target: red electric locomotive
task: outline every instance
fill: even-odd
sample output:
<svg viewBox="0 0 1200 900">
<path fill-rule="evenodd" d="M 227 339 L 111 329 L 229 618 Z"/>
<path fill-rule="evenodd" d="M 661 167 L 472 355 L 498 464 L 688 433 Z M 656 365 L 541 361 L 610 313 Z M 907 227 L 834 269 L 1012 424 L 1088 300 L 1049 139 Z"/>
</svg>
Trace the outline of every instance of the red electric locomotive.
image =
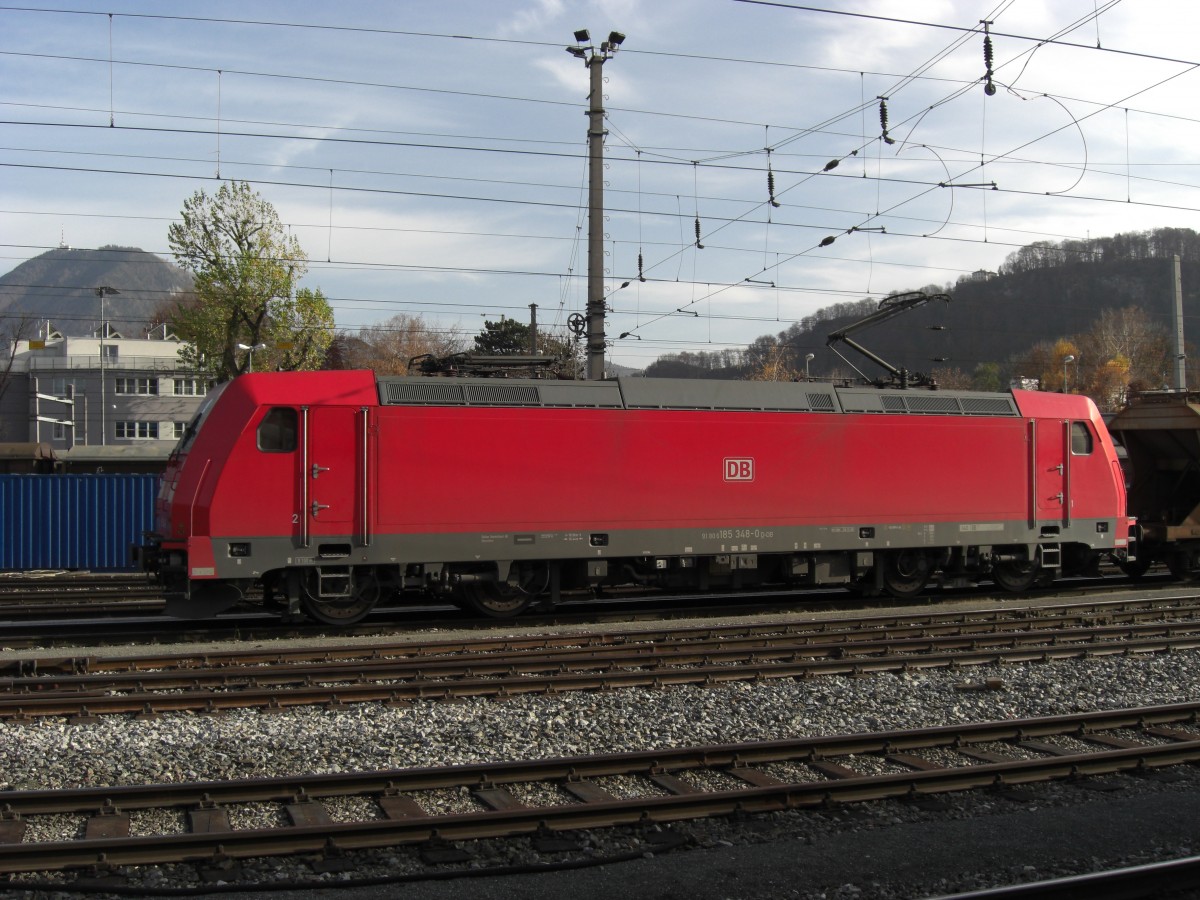
<svg viewBox="0 0 1200 900">
<path fill-rule="evenodd" d="M 353 622 L 384 596 L 407 590 L 447 598 L 484 615 L 514 616 L 538 597 L 554 602 L 565 591 L 626 583 L 676 589 L 730 588 L 767 584 L 833 584 L 905 597 L 921 591 L 932 578 L 960 584 L 989 577 L 1007 590 L 1025 590 L 1040 577 L 1081 570 L 1102 553 L 1123 559 L 1130 546 L 1124 487 L 1112 441 L 1093 403 L 1081 396 L 1026 392 L 992 393 L 841 387 L 828 384 L 620 379 L 599 382 L 381 377 L 363 371 L 246 374 L 213 390 L 171 459 L 157 503 L 156 531 L 137 555 L 167 588 L 169 613 L 186 617 L 212 616 L 237 603 L 256 582 L 267 601 L 326 622 Z"/>
</svg>

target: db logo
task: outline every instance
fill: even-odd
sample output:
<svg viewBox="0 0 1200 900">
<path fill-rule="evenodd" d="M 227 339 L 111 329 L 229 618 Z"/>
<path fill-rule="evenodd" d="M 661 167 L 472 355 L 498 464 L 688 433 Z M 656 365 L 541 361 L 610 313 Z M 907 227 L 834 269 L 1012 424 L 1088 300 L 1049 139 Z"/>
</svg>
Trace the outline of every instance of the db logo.
<svg viewBox="0 0 1200 900">
<path fill-rule="evenodd" d="M 754 458 L 724 458 L 724 481 L 754 481 Z"/>
</svg>

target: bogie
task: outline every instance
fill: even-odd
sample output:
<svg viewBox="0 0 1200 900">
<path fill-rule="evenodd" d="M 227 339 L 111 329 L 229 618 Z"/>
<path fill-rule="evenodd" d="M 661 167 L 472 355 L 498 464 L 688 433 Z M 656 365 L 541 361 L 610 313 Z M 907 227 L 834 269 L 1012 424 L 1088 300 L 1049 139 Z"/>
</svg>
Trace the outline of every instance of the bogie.
<svg viewBox="0 0 1200 900">
<path fill-rule="evenodd" d="M 300 577 L 300 606 L 309 617 L 326 624 L 352 624 L 362 620 L 378 602 L 382 593 L 379 577 L 371 567 L 333 566 L 313 566 L 304 570 Z"/>
<path fill-rule="evenodd" d="M 885 588 L 892 596 L 902 599 L 906 599 L 916 596 L 925 588 L 936 568 L 935 558 L 926 550 L 917 548 L 909 548 L 887 553 L 883 561 L 883 579 Z"/>
</svg>

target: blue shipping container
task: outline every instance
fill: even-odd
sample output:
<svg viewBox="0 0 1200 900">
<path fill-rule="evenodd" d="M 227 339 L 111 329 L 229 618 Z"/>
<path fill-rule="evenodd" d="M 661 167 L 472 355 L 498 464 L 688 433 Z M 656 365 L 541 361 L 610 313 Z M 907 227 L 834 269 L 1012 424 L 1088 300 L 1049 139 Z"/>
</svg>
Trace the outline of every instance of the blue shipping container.
<svg viewBox="0 0 1200 900">
<path fill-rule="evenodd" d="M 141 542 L 143 532 L 153 530 L 155 502 L 160 476 L 152 474 L 70 474 L 62 475 L 0 475 L 0 570 L 81 569 L 96 571 L 131 571 L 130 544 Z"/>
</svg>

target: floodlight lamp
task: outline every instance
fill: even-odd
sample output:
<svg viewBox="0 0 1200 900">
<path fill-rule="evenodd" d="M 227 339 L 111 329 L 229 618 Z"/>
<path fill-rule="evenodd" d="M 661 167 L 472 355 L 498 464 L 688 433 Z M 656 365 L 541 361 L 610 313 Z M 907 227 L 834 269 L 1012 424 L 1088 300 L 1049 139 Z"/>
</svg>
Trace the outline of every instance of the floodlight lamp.
<svg viewBox="0 0 1200 900">
<path fill-rule="evenodd" d="M 576 46 L 565 47 L 565 50 L 574 56 L 581 59 L 586 59 L 586 54 L 583 48 Z"/>
<path fill-rule="evenodd" d="M 580 43 L 588 43 L 591 39 L 589 30 L 585 28 L 574 31 L 573 35 L 575 40 Z"/>
<path fill-rule="evenodd" d="M 607 41 L 614 49 L 620 46 L 624 41 L 626 36 L 622 33 L 615 31 L 611 31 Z"/>
</svg>

